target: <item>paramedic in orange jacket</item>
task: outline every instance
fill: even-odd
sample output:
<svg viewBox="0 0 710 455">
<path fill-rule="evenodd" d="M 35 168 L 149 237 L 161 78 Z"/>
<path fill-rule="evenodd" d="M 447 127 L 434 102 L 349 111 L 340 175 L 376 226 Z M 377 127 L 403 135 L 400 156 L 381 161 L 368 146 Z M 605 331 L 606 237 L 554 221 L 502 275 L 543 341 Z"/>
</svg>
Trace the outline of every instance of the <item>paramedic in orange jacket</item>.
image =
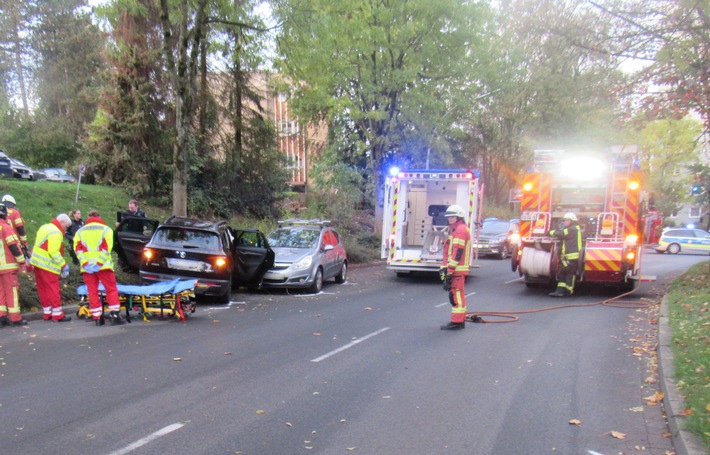
<svg viewBox="0 0 710 455">
<path fill-rule="evenodd" d="M 29 264 L 34 268 L 37 287 L 40 302 L 43 308 L 43 316 L 45 321 L 62 322 L 70 321 L 71 317 L 65 315 L 62 308 L 60 288 L 60 278 L 66 278 L 69 273 L 69 268 L 64 258 L 64 238 L 66 229 L 72 224 L 68 214 L 60 214 L 49 223 L 41 226 L 38 231 Z"/>
<path fill-rule="evenodd" d="M 118 292 L 111 254 L 114 243 L 113 230 L 107 226 L 96 210 L 91 210 L 84 226 L 77 231 L 73 240 L 74 250 L 80 262 L 82 276 L 87 287 L 90 311 L 97 326 L 104 325 L 103 304 L 99 295 L 99 283 L 103 284 L 106 294 L 106 299 L 110 314 L 111 325 L 119 325 L 125 323 L 119 314 L 120 304 Z"/>
<path fill-rule="evenodd" d="M 440 271 L 444 282 L 444 289 L 449 291 L 449 299 L 452 306 L 451 321 L 446 325 L 441 326 L 441 330 L 459 330 L 465 328 L 466 306 L 466 301 L 464 285 L 469 272 L 471 251 L 471 239 L 470 232 L 464 220 L 465 216 L 464 210 L 459 205 L 452 205 L 447 210 L 444 216 L 449 220 L 449 235 L 444 245 L 444 257 Z"/>
<path fill-rule="evenodd" d="M 18 277 L 19 271 L 25 267 L 25 256 L 21 249 L 21 245 L 12 227 L 7 222 L 8 209 L 4 204 L 0 204 L 0 325 L 11 325 L 18 326 L 27 324 L 26 320 L 22 319 L 19 301 L 19 281 Z"/>
</svg>

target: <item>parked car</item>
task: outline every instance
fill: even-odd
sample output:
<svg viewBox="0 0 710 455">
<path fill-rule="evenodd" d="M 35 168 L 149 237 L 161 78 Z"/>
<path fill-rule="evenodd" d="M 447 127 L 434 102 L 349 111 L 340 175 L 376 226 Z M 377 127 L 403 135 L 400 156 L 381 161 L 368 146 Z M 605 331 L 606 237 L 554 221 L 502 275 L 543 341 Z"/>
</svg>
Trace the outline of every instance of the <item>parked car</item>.
<svg viewBox="0 0 710 455">
<path fill-rule="evenodd" d="M 268 235 L 268 241 L 276 255 L 274 265 L 265 274 L 263 280 L 263 287 L 280 288 L 306 288 L 315 293 L 320 292 L 322 288 L 324 280 L 334 278 L 336 283 L 345 283 L 347 276 L 348 261 L 345 248 L 337 231 L 328 226 L 329 221 L 319 220 L 307 220 L 292 219 L 279 222 L 279 227 Z"/>
<path fill-rule="evenodd" d="M 0 152 L 0 178 L 13 178 L 13 171 L 10 159 L 4 154 L 5 153 Z"/>
<path fill-rule="evenodd" d="M 50 181 L 59 182 L 66 182 L 75 183 L 75 178 L 64 169 L 60 168 L 46 168 L 41 171 L 46 175 L 46 180 Z"/>
<path fill-rule="evenodd" d="M 20 161 L 12 158 L 10 158 L 11 166 L 13 170 L 13 177 L 32 181 L 35 179 L 33 170 L 31 168 Z"/>
<path fill-rule="evenodd" d="M 477 248 L 480 256 L 494 256 L 500 259 L 508 258 L 514 249 L 515 240 L 510 239 L 519 233 L 519 220 L 515 219 L 511 220 L 503 220 L 495 218 L 487 218 L 483 222 L 477 239 L 472 237 L 472 247 Z"/>
<path fill-rule="evenodd" d="M 168 281 L 178 278 L 199 280 L 195 290 L 196 298 L 215 297 L 221 302 L 228 303 L 232 288 L 239 286 L 258 288 L 264 273 L 274 264 L 274 255 L 263 233 L 254 229 L 233 229 L 223 221 L 207 221 L 174 216 L 159 224 L 154 220 L 124 216 L 116 229 L 117 254 L 124 264 L 137 265 L 142 284 Z"/>
<path fill-rule="evenodd" d="M 693 252 L 710 253 L 710 233 L 700 229 L 678 228 L 672 228 L 663 231 L 658 244 L 654 249 L 659 253 L 667 252 L 671 254 L 677 254 L 681 252 Z"/>
</svg>

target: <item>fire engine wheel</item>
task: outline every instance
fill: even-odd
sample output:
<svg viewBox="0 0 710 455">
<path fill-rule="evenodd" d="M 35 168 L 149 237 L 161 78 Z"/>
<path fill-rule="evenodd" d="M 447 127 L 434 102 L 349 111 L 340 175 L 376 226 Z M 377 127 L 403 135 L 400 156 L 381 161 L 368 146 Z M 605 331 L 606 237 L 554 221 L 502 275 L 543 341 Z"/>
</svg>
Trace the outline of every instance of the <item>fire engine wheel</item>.
<svg viewBox="0 0 710 455">
<path fill-rule="evenodd" d="M 673 254 L 678 254 L 681 250 L 681 249 L 680 245 L 676 243 L 671 243 L 673 244 L 668 245 L 667 250 L 668 253 Z"/>
</svg>

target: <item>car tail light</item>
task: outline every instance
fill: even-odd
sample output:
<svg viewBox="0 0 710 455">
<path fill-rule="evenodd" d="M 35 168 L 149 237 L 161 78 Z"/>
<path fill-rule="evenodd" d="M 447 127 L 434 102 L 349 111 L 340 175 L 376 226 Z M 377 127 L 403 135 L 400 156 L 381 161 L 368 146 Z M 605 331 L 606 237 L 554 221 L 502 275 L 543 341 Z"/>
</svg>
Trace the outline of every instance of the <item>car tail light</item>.
<svg viewBox="0 0 710 455">
<path fill-rule="evenodd" d="M 152 259 L 154 255 L 154 253 L 152 250 L 148 249 L 144 249 L 143 254 L 144 258 L 148 260 Z"/>
<path fill-rule="evenodd" d="M 220 268 L 224 267 L 227 263 L 227 260 L 224 258 L 220 257 L 216 259 L 215 262 L 216 267 Z"/>
</svg>

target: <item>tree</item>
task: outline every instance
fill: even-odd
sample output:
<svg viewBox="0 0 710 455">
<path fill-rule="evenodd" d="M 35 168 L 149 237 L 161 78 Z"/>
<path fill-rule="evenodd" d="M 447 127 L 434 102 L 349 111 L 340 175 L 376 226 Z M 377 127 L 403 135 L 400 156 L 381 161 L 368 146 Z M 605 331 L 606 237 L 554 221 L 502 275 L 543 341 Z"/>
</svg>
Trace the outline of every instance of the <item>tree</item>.
<svg viewBox="0 0 710 455">
<path fill-rule="evenodd" d="M 451 98 L 463 87 L 476 85 L 477 40 L 481 24 L 487 17 L 486 7 L 476 2 L 447 0 L 435 2 L 424 0 L 406 1 L 402 0 L 372 1 L 355 3 L 344 0 L 275 0 L 274 10 L 284 23 L 277 42 L 281 57 L 278 67 L 297 84 L 291 103 L 302 120 L 325 120 L 330 128 L 340 129 L 334 136 L 344 139 L 337 144 L 349 143 L 345 153 L 365 158 L 372 184 L 379 192 L 384 164 L 395 160 L 423 162 L 428 149 L 436 146 L 434 153 L 448 153 L 435 138 L 451 128 L 453 116 L 446 115 L 451 108 L 458 108 Z"/>
</svg>

